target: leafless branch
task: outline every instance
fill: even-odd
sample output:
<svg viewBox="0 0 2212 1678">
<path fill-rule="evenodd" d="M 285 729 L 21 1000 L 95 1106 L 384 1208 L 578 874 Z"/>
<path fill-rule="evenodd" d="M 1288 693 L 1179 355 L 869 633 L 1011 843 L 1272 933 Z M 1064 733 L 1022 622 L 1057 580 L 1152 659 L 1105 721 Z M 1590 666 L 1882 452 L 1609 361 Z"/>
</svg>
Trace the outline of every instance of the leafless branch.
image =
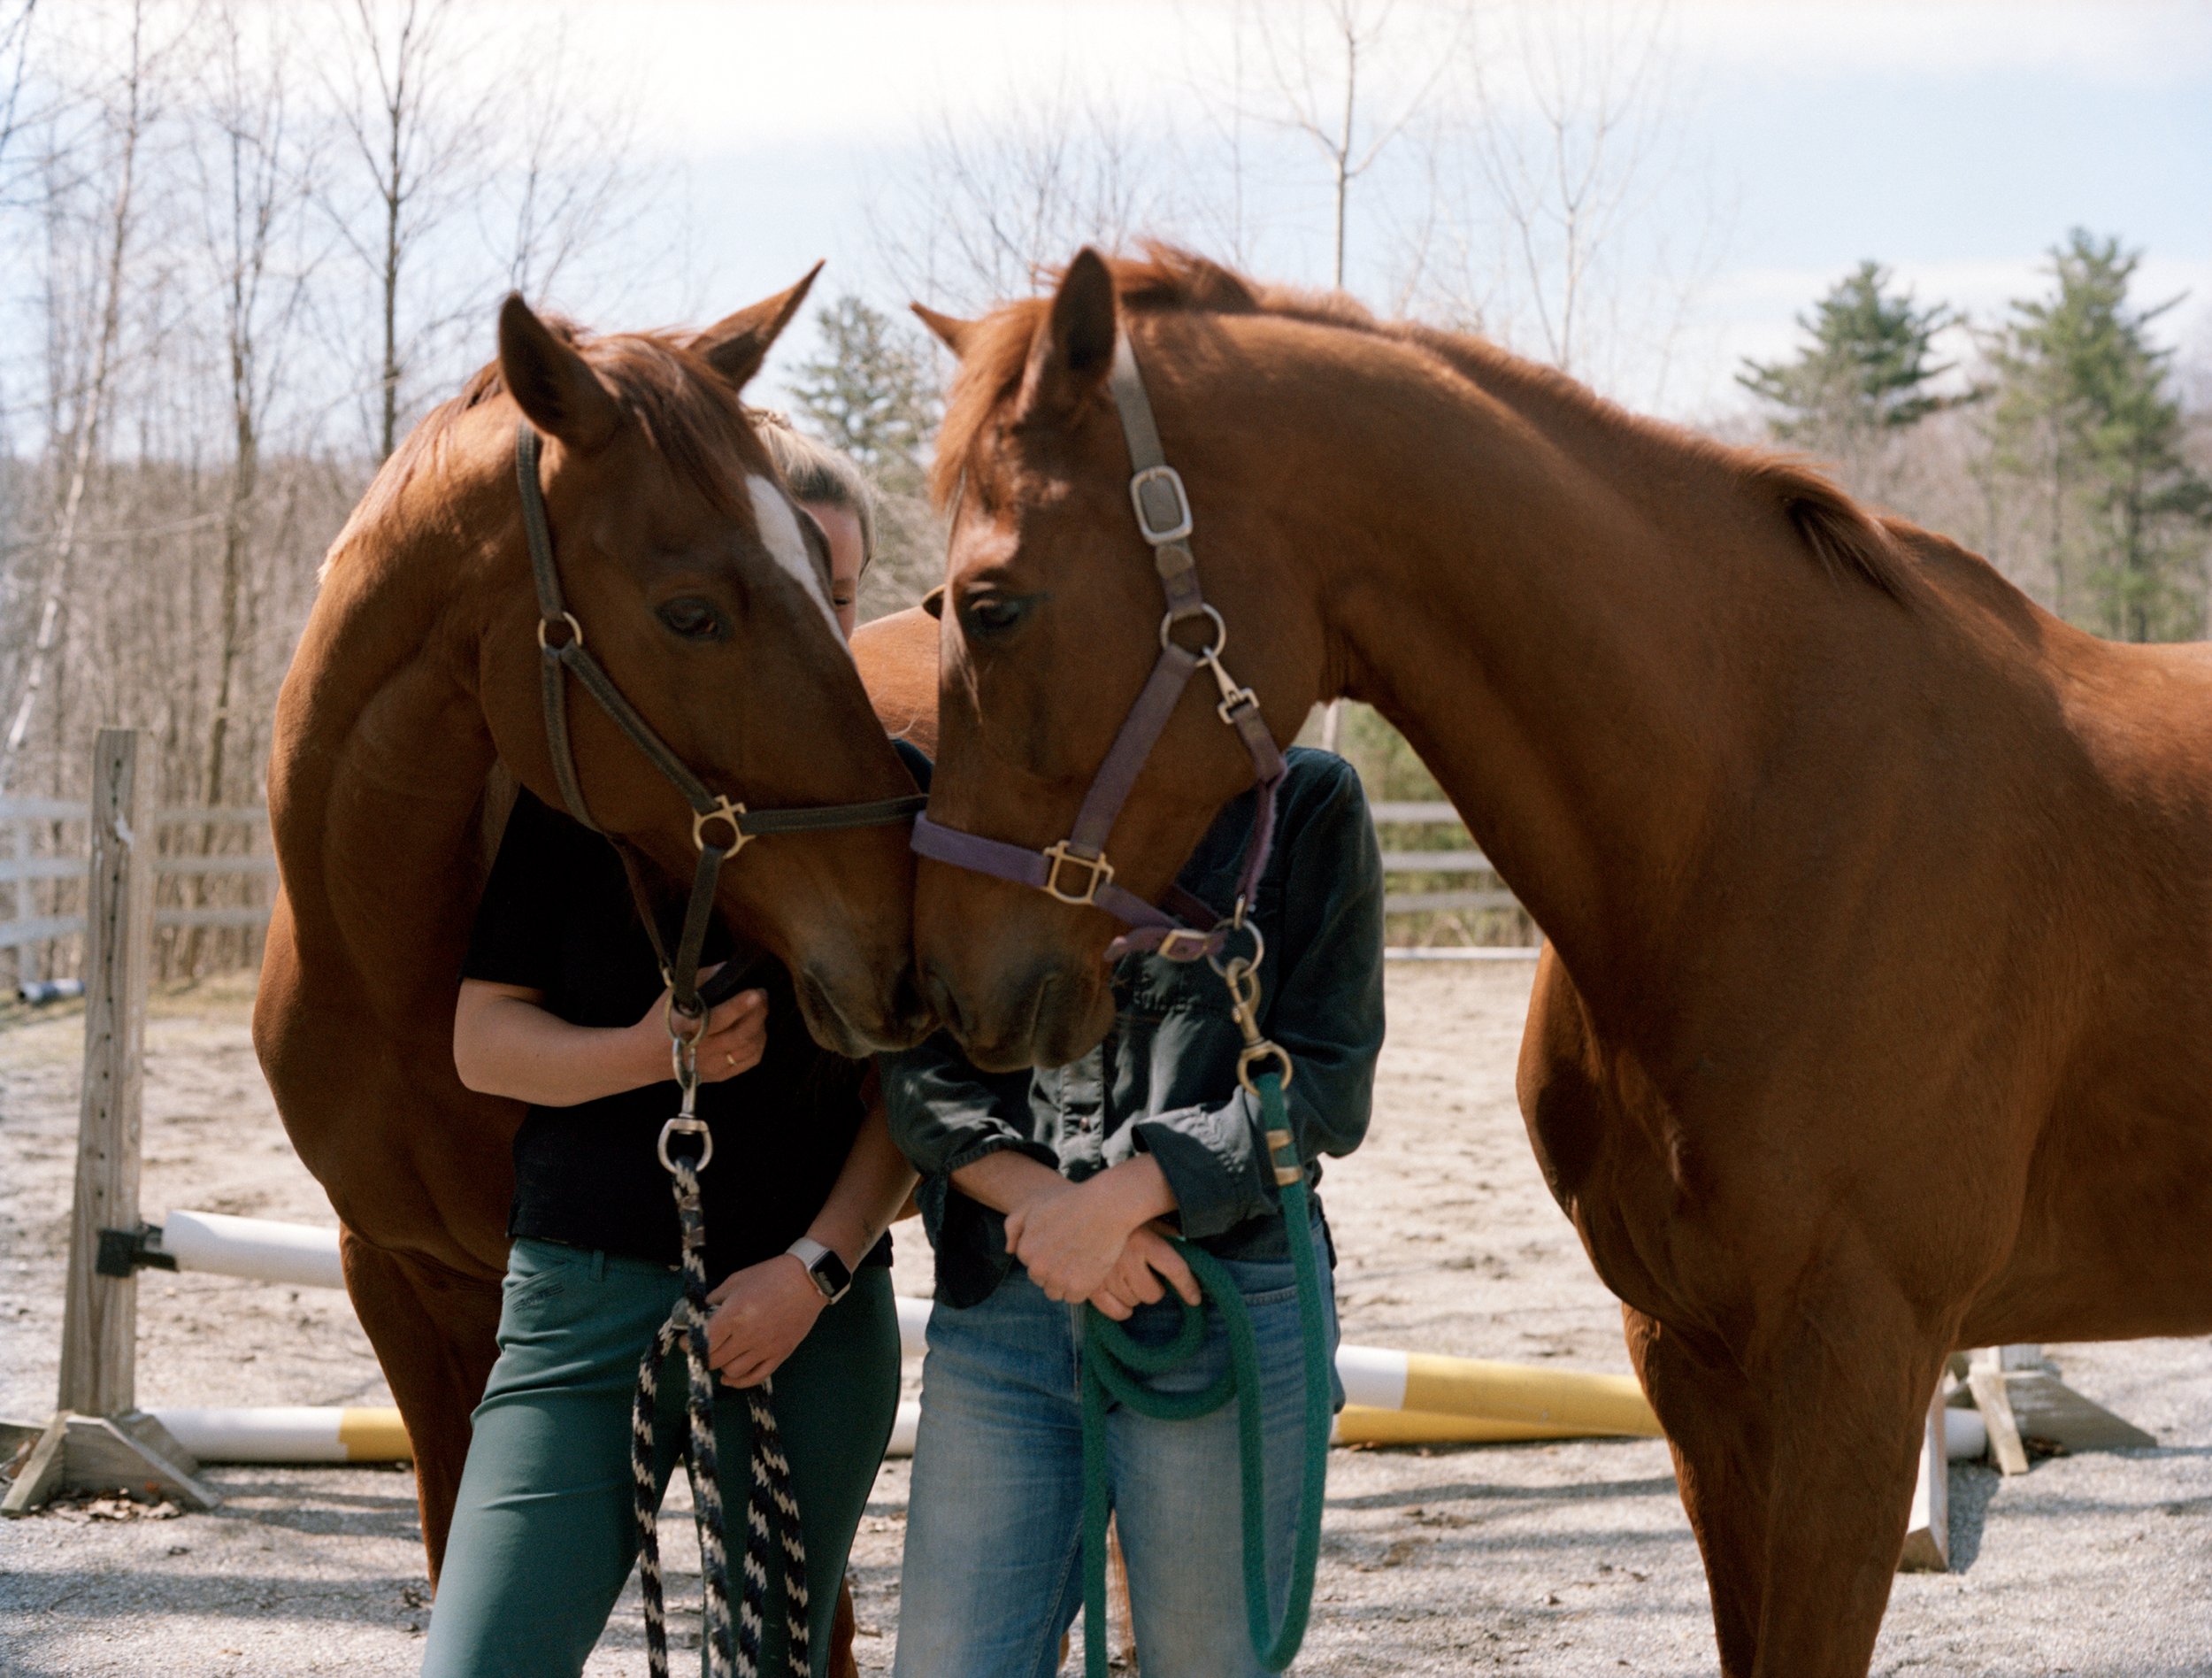
<svg viewBox="0 0 2212 1678">
<path fill-rule="evenodd" d="M 1074 95 L 1064 81 L 1044 93 L 1010 95 L 1003 119 L 980 132 L 964 129 L 949 112 L 941 112 L 924 135 L 919 165 L 874 206 L 878 259 L 909 293 L 956 311 L 972 311 L 1033 289 L 1042 269 L 1068 257 L 1085 242 L 1118 249 L 1141 231 L 1166 232 L 1168 197 L 1150 165 L 1140 122 L 1110 94 Z"/>
</svg>

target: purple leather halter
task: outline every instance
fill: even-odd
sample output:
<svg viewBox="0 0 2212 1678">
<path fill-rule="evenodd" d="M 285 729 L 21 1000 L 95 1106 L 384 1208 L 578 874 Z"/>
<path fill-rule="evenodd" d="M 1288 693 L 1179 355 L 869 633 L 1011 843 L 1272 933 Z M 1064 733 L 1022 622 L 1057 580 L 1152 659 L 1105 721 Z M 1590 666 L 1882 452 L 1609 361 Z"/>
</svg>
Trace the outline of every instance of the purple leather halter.
<svg viewBox="0 0 2212 1678">
<path fill-rule="evenodd" d="M 1161 624 L 1159 657 L 1091 784 L 1069 836 L 1039 851 L 947 827 L 924 814 L 915 820 L 911 849 L 920 856 L 1044 890 L 1063 903 L 1102 909 L 1132 928 L 1109 946 L 1109 957 L 1144 950 L 1179 961 L 1220 957 L 1232 932 L 1240 928 L 1269 852 L 1275 820 L 1275 792 L 1286 767 L 1251 690 L 1236 683 L 1220 661 L 1228 634 L 1221 614 L 1202 597 L 1188 540 L 1194 522 L 1182 481 L 1165 458 L 1129 339 L 1125 328 L 1118 333 L 1110 384 L 1134 471 L 1129 489 L 1140 532 L 1151 547 L 1168 607 Z M 1172 913 L 1118 885 L 1104 850 L 1116 820 L 1192 676 L 1203 666 L 1220 690 L 1216 714 L 1241 738 L 1252 758 L 1259 803 L 1239 879 L 1236 903 L 1227 917 L 1175 886 L 1166 894 Z M 1173 638 L 1178 626 L 1202 619 L 1210 633 L 1207 643 L 1194 651 Z M 1191 919 L 1215 922 L 1203 931 L 1187 924 Z"/>
</svg>

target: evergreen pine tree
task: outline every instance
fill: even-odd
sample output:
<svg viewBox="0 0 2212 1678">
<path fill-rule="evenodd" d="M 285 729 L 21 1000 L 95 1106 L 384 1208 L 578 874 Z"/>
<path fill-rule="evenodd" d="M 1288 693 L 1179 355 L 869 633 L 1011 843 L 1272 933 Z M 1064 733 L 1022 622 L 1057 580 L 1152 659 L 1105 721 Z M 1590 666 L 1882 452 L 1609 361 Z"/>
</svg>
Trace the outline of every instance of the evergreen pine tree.
<svg viewBox="0 0 2212 1678">
<path fill-rule="evenodd" d="M 858 463 L 886 494 L 918 493 L 940 416 L 938 381 L 930 350 L 918 330 L 905 327 L 849 294 L 837 300 L 818 318 L 820 349 L 800 366 L 790 388 L 795 410 L 819 436 Z"/>
<path fill-rule="evenodd" d="M 1797 318 L 1807 340 L 1791 360 L 1765 364 L 1747 359 L 1737 381 L 1781 412 L 1769 422 L 1777 438 L 1854 458 L 1913 425 L 1942 404 L 1930 387 L 1950 366 L 1932 363 L 1932 339 L 1955 318 L 1944 304 L 1916 309 L 1909 291 L 1891 291 L 1891 272 L 1870 259 L 1837 283 L 1809 315 Z"/>
<path fill-rule="evenodd" d="M 941 414 L 938 377 L 931 346 L 921 332 L 848 294 L 818 317 L 818 348 L 797 370 L 789 388 L 795 412 L 811 431 L 859 464 L 876 494 L 876 558 L 863 585 L 864 618 L 912 604 L 941 576 L 945 536 L 928 504 L 926 490 L 926 468 Z"/>
<path fill-rule="evenodd" d="M 2183 455 L 2185 423 L 2181 404 L 2170 389 L 2171 351 L 2153 343 L 2147 328 L 2181 299 L 2147 308 L 2131 307 L 2128 296 L 2141 255 L 2077 228 L 2052 254 L 2053 293 L 2013 303 L 2010 318 L 1988 346 L 1999 385 L 1991 420 L 1999 464 L 2033 494 L 2061 611 L 2101 634 L 2139 642 L 2200 635 L 2204 624 L 2202 559 L 2212 520 L 2212 486 Z"/>
</svg>

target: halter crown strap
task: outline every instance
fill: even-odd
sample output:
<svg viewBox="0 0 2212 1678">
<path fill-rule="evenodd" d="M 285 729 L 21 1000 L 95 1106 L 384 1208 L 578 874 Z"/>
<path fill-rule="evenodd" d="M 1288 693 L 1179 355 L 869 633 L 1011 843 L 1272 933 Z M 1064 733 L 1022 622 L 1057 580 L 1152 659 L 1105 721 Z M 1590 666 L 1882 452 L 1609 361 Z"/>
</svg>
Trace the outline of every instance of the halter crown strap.
<svg viewBox="0 0 2212 1678">
<path fill-rule="evenodd" d="M 1228 632 L 1219 612 L 1204 600 L 1188 541 L 1195 524 L 1181 478 L 1166 461 L 1154 415 L 1125 328 L 1118 330 L 1109 381 L 1133 466 L 1129 492 L 1140 532 L 1151 549 L 1168 607 L 1160 627 L 1161 652 L 1089 788 L 1068 837 L 1040 851 L 944 827 L 923 814 L 915 824 L 912 848 L 922 856 L 1043 889 L 1065 903 L 1103 909 L 1133 928 L 1110 948 L 1110 954 L 1147 949 L 1179 960 L 1218 953 L 1227 937 L 1225 926 L 1202 932 L 1117 884 L 1104 850 L 1116 821 L 1193 675 L 1202 667 L 1211 673 L 1220 694 L 1216 713 L 1238 733 L 1252 759 L 1260 804 L 1239 881 L 1237 913 L 1250 898 L 1267 858 L 1274 825 L 1274 792 L 1286 768 L 1252 690 L 1236 684 L 1221 662 Z M 1209 640 L 1194 650 L 1174 637 L 1179 626 L 1202 621 Z M 1196 902 L 1179 893 L 1179 911 Z"/>
</svg>

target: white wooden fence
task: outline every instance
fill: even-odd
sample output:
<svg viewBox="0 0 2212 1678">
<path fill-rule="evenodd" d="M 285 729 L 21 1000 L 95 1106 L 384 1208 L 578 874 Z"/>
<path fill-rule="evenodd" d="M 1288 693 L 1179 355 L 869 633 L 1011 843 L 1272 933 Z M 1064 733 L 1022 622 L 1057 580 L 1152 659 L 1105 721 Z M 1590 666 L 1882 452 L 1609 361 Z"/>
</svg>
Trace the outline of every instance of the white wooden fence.
<svg viewBox="0 0 2212 1678">
<path fill-rule="evenodd" d="M 1494 875 L 1490 863 L 1466 835 L 1456 810 L 1448 803 L 1381 802 L 1371 806 L 1377 828 L 1450 827 L 1467 843 L 1438 849 L 1383 850 L 1382 861 L 1386 875 L 1412 874 L 1454 875 Z M 1498 910 L 1517 906 L 1512 893 L 1500 887 L 1483 889 L 1386 892 L 1386 915 L 1453 910 Z"/>
<path fill-rule="evenodd" d="M 20 797 L 0 800 L 0 963 L 11 956 L 17 981 L 75 967 L 85 925 L 82 899 L 89 852 L 87 805 L 75 801 Z M 257 805 L 220 808 L 180 806 L 154 812 L 155 852 L 150 864 L 157 892 L 155 930 L 244 928 L 250 936 L 267 925 L 277 865 L 267 847 L 265 811 Z M 218 835 L 235 845 L 243 837 L 243 849 L 224 851 L 213 849 Z M 237 882 L 228 890 L 210 891 L 218 880 Z M 210 896 L 245 898 L 245 902 L 210 903 Z M 168 879 L 180 884 L 167 892 L 159 889 Z"/>
<path fill-rule="evenodd" d="M 86 805 L 73 801 L 36 798 L 0 799 L 0 958 L 12 952 L 18 981 L 73 966 L 74 946 L 85 929 L 81 892 L 87 868 Z M 257 931 L 267 924 L 276 863 L 266 849 L 265 812 L 258 806 L 217 808 L 183 806 L 155 812 L 157 853 L 150 864 L 157 881 L 181 878 L 196 889 L 161 895 L 204 897 L 206 882 L 219 879 L 241 881 L 247 903 L 158 902 L 155 912 L 155 929 L 239 928 Z M 1448 842 L 1439 849 L 1384 849 L 1386 876 L 1423 876 L 1471 883 L 1387 891 L 1385 905 L 1388 917 L 1511 911 L 1517 906 L 1447 803 L 1379 802 L 1371 807 L 1378 828 L 1396 836 L 1424 829 Z M 210 830 L 246 836 L 246 850 L 204 855 Z M 200 849 L 188 854 L 180 843 L 195 827 L 202 830 Z M 1402 920 L 1392 928 L 1402 938 Z"/>
</svg>

